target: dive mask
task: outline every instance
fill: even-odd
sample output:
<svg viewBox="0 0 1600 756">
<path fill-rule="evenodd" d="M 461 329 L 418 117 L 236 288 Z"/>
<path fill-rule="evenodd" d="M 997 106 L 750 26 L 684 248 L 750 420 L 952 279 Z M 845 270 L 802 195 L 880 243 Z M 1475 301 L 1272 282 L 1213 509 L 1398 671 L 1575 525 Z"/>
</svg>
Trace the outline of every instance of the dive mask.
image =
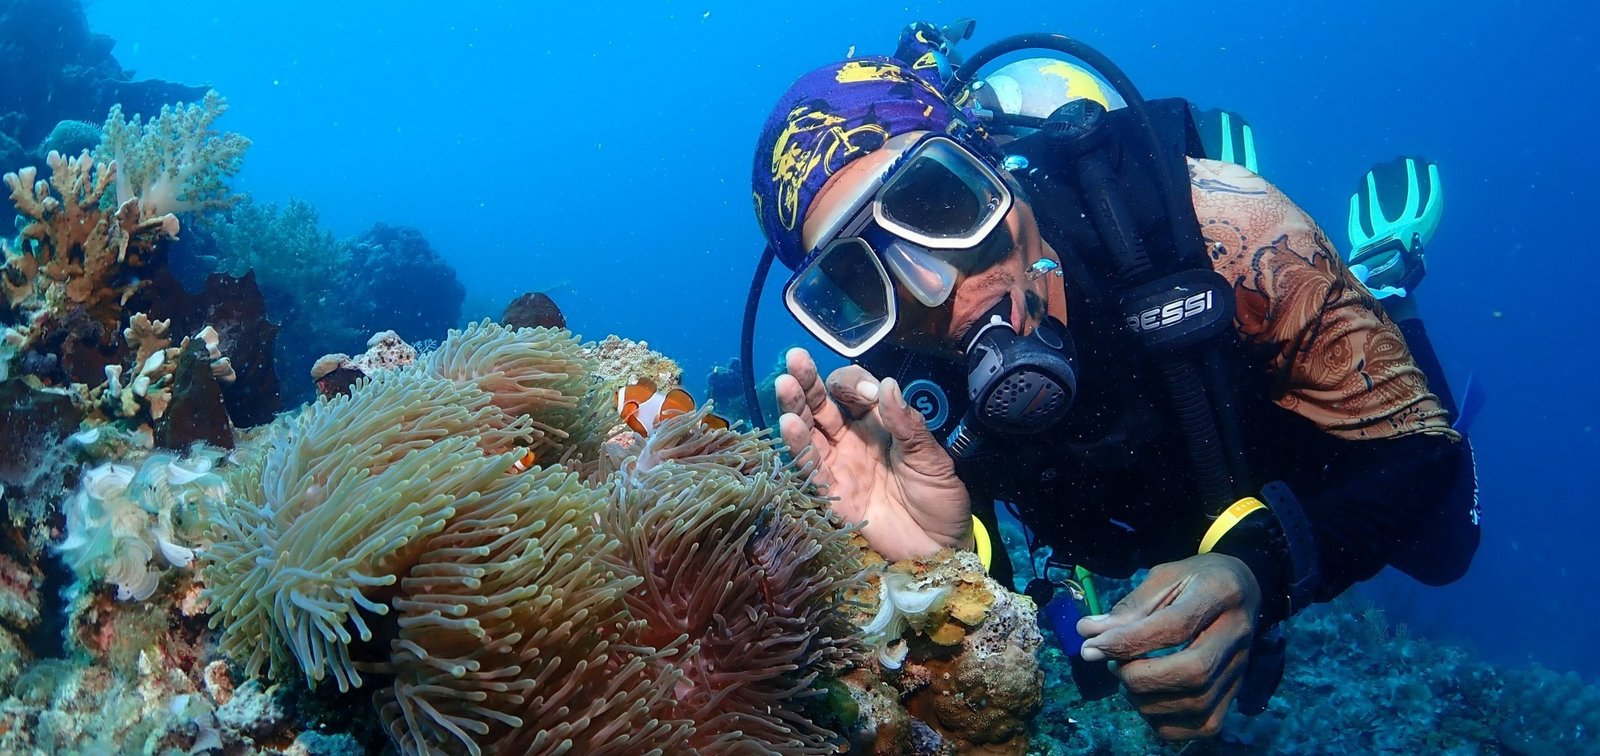
<svg viewBox="0 0 1600 756">
<path fill-rule="evenodd" d="M 784 300 L 790 312 L 811 334 L 842 356 L 852 358 L 862 355 L 891 332 L 896 322 L 896 282 L 925 307 L 936 307 L 947 301 L 956 284 L 959 258 L 980 245 L 996 229 L 1012 206 L 1014 197 L 995 169 L 947 134 L 931 133 L 919 137 L 876 179 L 864 187 L 860 198 L 846 206 L 786 285 Z M 890 139 L 885 149 L 900 149 L 897 138 Z"/>
</svg>

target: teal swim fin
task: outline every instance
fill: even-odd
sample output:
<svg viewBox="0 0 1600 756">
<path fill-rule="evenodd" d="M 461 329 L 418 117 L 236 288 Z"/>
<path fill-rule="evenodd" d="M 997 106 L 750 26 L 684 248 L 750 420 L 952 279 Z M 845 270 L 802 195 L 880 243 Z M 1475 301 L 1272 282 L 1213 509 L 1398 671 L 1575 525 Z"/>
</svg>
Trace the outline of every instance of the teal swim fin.
<svg viewBox="0 0 1600 756">
<path fill-rule="evenodd" d="M 1351 269 L 1377 297 L 1404 296 L 1419 283 L 1425 272 L 1424 250 L 1438 229 L 1444 208 L 1444 194 L 1437 164 L 1423 158 L 1402 157 L 1370 169 L 1351 198 L 1348 225 L 1351 254 L 1349 260 Z"/>
<path fill-rule="evenodd" d="M 1255 140 L 1252 126 L 1240 115 L 1225 110 L 1214 109 L 1195 112 L 1196 125 L 1200 133 L 1206 156 L 1212 159 L 1238 164 L 1253 172 L 1259 172 Z"/>
</svg>

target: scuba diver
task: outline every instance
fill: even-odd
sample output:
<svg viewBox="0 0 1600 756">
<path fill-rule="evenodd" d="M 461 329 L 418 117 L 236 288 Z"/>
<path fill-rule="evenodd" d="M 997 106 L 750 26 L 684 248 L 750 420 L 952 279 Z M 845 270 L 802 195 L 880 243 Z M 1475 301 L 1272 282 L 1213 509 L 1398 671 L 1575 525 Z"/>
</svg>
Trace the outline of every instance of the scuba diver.
<svg viewBox="0 0 1600 756">
<path fill-rule="evenodd" d="M 853 57 L 801 75 L 779 99 L 759 136 L 753 173 L 756 212 L 767 242 L 747 304 L 743 358 L 750 408 L 761 423 L 749 366 L 755 307 L 774 258 L 792 271 L 782 293 L 787 310 L 820 342 L 851 362 L 823 379 L 807 351 L 791 348 L 777 386 L 780 434 L 874 549 L 892 561 L 960 547 L 987 555 L 999 501 L 1050 549 L 1052 565 L 1123 578 L 1148 569 L 1141 583 L 1115 607 L 1055 627 L 1073 641 L 1074 677 L 1101 696 L 1119 684 L 1161 738 L 1177 740 L 1215 736 L 1231 701 L 1248 715 L 1263 711 L 1283 672 L 1282 620 L 1392 565 L 1431 585 L 1447 583 L 1465 573 L 1478 541 L 1475 481 L 1452 399 L 1419 321 L 1397 326 L 1372 289 L 1404 300 L 1421 279 L 1422 250 L 1441 208 L 1436 168 L 1413 160 L 1401 163 L 1407 195 L 1399 219 L 1375 172 L 1353 200 L 1351 226 L 1363 248 L 1349 266 L 1306 213 L 1244 164 L 1256 161 L 1249 129 L 1225 123 L 1203 140 L 1187 101 L 1145 100 L 1112 61 L 1080 42 L 1056 34 L 1022 34 L 983 48 L 956 68 L 950 46 L 963 36 L 918 23 L 903 32 L 895 57 Z M 993 61 L 1028 51 L 1049 55 L 979 76 Z M 1052 580 L 1029 586 L 1041 606 L 1059 606 Z M 1001 555 L 990 568 L 1003 583 L 1007 567 Z"/>
</svg>

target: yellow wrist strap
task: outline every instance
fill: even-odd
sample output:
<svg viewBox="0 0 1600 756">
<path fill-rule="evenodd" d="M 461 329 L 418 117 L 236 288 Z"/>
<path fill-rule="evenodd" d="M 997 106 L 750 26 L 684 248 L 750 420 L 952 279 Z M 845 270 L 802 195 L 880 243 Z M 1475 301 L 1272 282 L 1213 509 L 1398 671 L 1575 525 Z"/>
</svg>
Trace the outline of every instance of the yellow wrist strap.
<svg viewBox="0 0 1600 756">
<path fill-rule="evenodd" d="M 975 550 L 986 572 L 990 570 L 992 558 L 992 544 L 989 533 L 981 521 L 974 515 L 972 517 L 973 533 L 975 541 Z"/>
<path fill-rule="evenodd" d="M 1254 497 L 1245 497 L 1235 502 L 1216 519 L 1211 525 L 1200 542 L 1198 554 L 1208 554 L 1223 536 L 1252 513 L 1266 508 L 1262 502 Z"/>
</svg>

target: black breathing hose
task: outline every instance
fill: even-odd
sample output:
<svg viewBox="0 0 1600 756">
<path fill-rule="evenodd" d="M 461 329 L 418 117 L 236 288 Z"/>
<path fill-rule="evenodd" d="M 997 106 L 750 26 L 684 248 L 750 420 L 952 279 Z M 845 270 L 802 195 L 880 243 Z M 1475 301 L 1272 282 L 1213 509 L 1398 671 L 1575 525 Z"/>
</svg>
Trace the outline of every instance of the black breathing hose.
<svg viewBox="0 0 1600 756">
<path fill-rule="evenodd" d="M 755 428 L 767 427 L 760 404 L 754 376 L 753 359 L 753 345 L 756 316 L 766 279 L 776 253 L 769 243 L 764 249 L 753 277 L 747 296 L 742 327 L 740 354 L 744 393 L 749 418 Z"/>
<path fill-rule="evenodd" d="M 1168 360 L 1160 365 L 1195 472 L 1196 484 L 1205 503 L 1212 507 L 1226 507 L 1234 501 L 1234 493 L 1225 454 L 1220 445 L 1221 440 L 1206 391 L 1195 366 L 1187 360 Z"/>
</svg>

